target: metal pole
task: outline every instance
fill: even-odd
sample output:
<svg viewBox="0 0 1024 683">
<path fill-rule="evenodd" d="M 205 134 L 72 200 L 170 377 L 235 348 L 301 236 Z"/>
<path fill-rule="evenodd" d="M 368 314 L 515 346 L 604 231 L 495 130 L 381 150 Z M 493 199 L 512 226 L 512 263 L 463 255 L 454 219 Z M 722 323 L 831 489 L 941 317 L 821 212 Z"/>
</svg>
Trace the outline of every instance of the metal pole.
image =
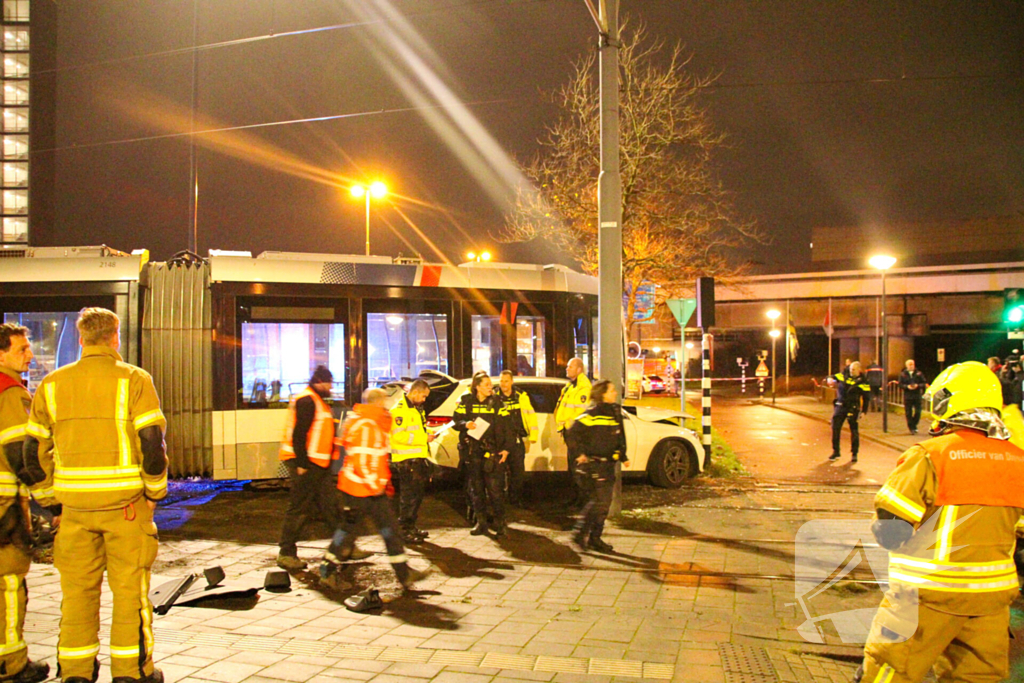
<svg viewBox="0 0 1024 683">
<path fill-rule="evenodd" d="M 684 325 L 681 329 L 680 380 L 680 389 L 681 409 L 683 416 L 681 422 L 681 426 L 685 427 L 685 416 L 687 411 L 686 398 L 686 381 L 687 359 L 686 348 L 685 329 Z"/>
<path fill-rule="evenodd" d="M 884 269 L 882 270 L 881 285 L 882 289 L 881 304 L 882 342 L 881 364 L 883 369 L 883 388 L 882 423 L 883 433 L 887 433 L 888 425 L 888 420 L 887 418 L 889 409 L 888 402 L 888 338 L 886 306 L 886 294 L 885 277 L 886 273 Z"/>
<path fill-rule="evenodd" d="M 790 392 L 790 368 L 791 346 L 790 329 L 791 325 L 790 310 L 790 301 L 787 299 L 786 312 L 787 319 L 786 334 L 786 346 L 785 350 L 786 356 L 786 362 L 785 367 L 786 379 L 785 383 L 787 397 Z"/>
<path fill-rule="evenodd" d="M 367 187 L 366 194 L 366 244 L 365 246 L 366 256 L 370 256 L 370 191 Z"/>
<path fill-rule="evenodd" d="M 601 167 L 598 192 L 599 250 L 599 333 L 600 345 L 599 360 L 601 377 L 610 380 L 621 389 L 623 380 L 622 247 L 622 232 L 621 228 L 622 206 L 619 148 L 620 142 L 619 109 L 619 0 L 606 0 L 600 4 L 601 20 L 604 30 L 600 37 L 600 103 Z"/>
<path fill-rule="evenodd" d="M 704 469 L 709 468 L 711 461 L 712 444 L 711 421 L 711 341 L 712 337 L 705 329 L 702 338 L 702 442 L 704 449 Z"/>
<path fill-rule="evenodd" d="M 598 191 L 599 277 L 599 370 L 602 378 L 610 380 L 623 395 L 625 351 L 623 329 L 624 323 L 622 307 L 623 286 L 622 277 L 622 194 L 620 169 L 619 82 L 619 0 L 601 0 L 599 18 L 602 31 L 599 39 L 600 99 L 600 171 Z M 610 514 L 617 515 L 621 510 L 621 466 L 617 464 Z"/>
<path fill-rule="evenodd" d="M 776 371 L 776 350 L 777 336 L 773 335 L 772 338 L 772 404 L 775 405 L 776 401 L 776 386 L 777 382 Z M 773 324 L 773 331 L 774 329 L 774 322 Z"/>
</svg>

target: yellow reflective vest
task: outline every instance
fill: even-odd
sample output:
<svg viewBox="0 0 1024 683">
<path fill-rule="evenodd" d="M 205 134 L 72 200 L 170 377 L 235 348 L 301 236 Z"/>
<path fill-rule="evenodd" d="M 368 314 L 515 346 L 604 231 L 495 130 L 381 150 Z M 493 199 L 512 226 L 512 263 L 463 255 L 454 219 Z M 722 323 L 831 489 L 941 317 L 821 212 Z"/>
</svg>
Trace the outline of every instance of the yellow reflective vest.
<svg viewBox="0 0 1024 683">
<path fill-rule="evenodd" d="M 392 419 L 390 436 L 391 462 L 399 462 L 414 458 L 429 458 L 428 434 L 423 411 L 409 403 L 407 395 L 403 394 L 397 403 L 390 411 Z"/>
<path fill-rule="evenodd" d="M 969 433 L 967 439 L 952 439 L 948 436 L 927 440 L 905 452 L 874 499 L 875 508 L 887 510 L 915 526 L 914 535 L 900 547 L 890 552 L 888 577 L 895 590 L 916 589 L 920 602 L 946 613 L 965 616 L 981 616 L 1005 609 L 1018 595 L 1018 580 L 1012 555 L 1015 545 L 1015 531 L 1021 527 L 1024 502 L 1008 504 L 997 497 L 990 501 L 976 494 L 977 487 L 965 487 L 957 479 L 967 475 L 981 463 L 1004 469 L 1008 479 L 1020 482 L 1024 468 L 1024 452 L 1007 442 L 990 439 L 970 430 L 961 430 Z M 951 463 L 961 467 L 963 472 L 949 472 Z"/>
<path fill-rule="evenodd" d="M 568 424 L 585 411 L 590 401 L 591 383 L 586 374 L 581 372 L 574 381 L 567 383 L 562 390 L 556 405 L 555 414 L 556 430 L 563 431 Z"/>
<path fill-rule="evenodd" d="M 39 462 L 47 478 L 32 487 L 32 495 L 42 505 L 61 504 L 74 510 L 104 510 L 122 507 L 143 497 L 154 500 L 162 499 L 167 493 L 167 471 L 152 476 L 142 469 L 143 457 L 138 432 L 153 424 L 166 432 L 166 421 L 151 377 L 146 371 L 124 362 L 115 349 L 103 346 L 86 346 L 79 361 L 52 372 L 40 384 L 33 400 L 26 432 L 39 442 Z"/>
</svg>

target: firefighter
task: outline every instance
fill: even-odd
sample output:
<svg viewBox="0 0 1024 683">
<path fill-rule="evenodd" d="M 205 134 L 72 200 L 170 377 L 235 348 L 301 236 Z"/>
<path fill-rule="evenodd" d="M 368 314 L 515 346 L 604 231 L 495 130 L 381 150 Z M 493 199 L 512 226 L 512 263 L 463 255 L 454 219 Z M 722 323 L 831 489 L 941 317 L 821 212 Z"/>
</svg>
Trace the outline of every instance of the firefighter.
<svg viewBox="0 0 1024 683">
<path fill-rule="evenodd" d="M 591 389 L 591 383 L 585 372 L 583 361 L 577 357 L 573 357 L 567 365 L 565 373 L 570 382 L 564 386 L 557 401 L 554 414 L 556 430 L 561 434 L 566 443 L 567 455 L 567 467 L 573 482 L 575 496 L 578 500 L 582 500 L 583 494 L 578 488 L 575 474 L 576 460 L 579 455 L 578 450 L 567 435 L 566 427 L 588 407 Z"/>
<path fill-rule="evenodd" d="M 82 348 L 80 360 L 50 373 L 39 385 L 32 403 L 24 449 L 24 466 L 33 483 L 33 495 L 41 505 L 62 504 L 61 525 L 54 544 L 54 564 L 60 574 L 63 597 L 58 652 L 59 671 L 64 683 L 88 683 L 98 676 L 100 594 L 104 571 L 114 598 L 110 640 L 111 674 L 115 683 L 160 683 L 164 675 L 153 666 L 153 610 L 149 598 L 150 570 L 158 552 L 154 507 L 167 494 L 167 461 L 164 443 L 165 420 L 151 376 L 142 369 L 125 363 L 118 353 L 120 320 L 113 312 L 100 308 L 83 308 L 76 322 Z"/>
<path fill-rule="evenodd" d="M 837 395 L 834 404 L 834 411 L 831 423 L 832 431 L 832 453 L 828 460 L 833 461 L 840 459 L 840 438 L 844 422 L 849 422 L 851 433 L 851 462 L 856 463 L 858 459 L 859 443 L 859 430 L 858 419 L 865 397 L 870 395 L 871 387 L 866 381 L 859 361 L 852 361 L 846 371 L 837 373 L 831 380 L 835 383 Z"/>
<path fill-rule="evenodd" d="M 472 535 L 483 535 L 489 532 L 488 503 L 493 516 L 495 536 L 504 536 L 506 531 L 504 491 L 506 464 L 510 452 L 514 445 L 515 433 L 510 414 L 500 399 L 493 395 L 493 383 L 487 373 L 481 371 L 474 374 L 469 391 L 461 397 L 454 411 L 454 429 L 460 432 L 459 443 L 460 460 L 465 463 L 465 473 L 474 516 Z M 477 438 L 468 433 L 482 426 L 483 421 L 487 423 L 487 429 Z"/>
<path fill-rule="evenodd" d="M 593 384 L 590 396 L 591 406 L 570 424 L 571 437 L 579 452 L 576 463 L 576 475 L 580 480 L 580 488 L 588 495 L 573 539 L 582 550 L 591 549 L 604 553 L 611 553 L 614 549 L 601 538 L 611 503 L 616 474 L 616 462 L 628 463 L 625 432 L 621 410 L 618 405 L 618 393 L 614 384 L 607 380 L 600 380 Z"/>
<path fill-rule="evenodd" d="M 339 585 L 338 570 L 340 563 L 352 558 L 355 530 L 365 515 L 374 521 L 385 544 L 391 565 L 401 584 L 407 589 L 429 574 L 425 571 L 418 570 L 409 566 L 405 551 L 387 494 L 391 487 L 391 475 L 388 459 L 391 416 L 383 404 L 386 397 L 385 391 L 371 387 L 363 393 L 363 402 L 353 408 L 354 415 L 345 421 L 342 442 L 346 455 L 337 482 L 345 509 L 341 523 L 335 532 L 320 567 L 321 578 L 329 585 Z"/>
<path fill-rule="evenodd" d="M 511 416 L 515 431 L 515 440 L 507 461 L 508 477 L 508 502 L 517 507 L 523 507 L 523 488 L 525 476 L 525 456 L 530 444 L 538 442 L 539 432 L 536 414 L 528 394 L 524 391 L 514 386 L 512 371 L 503 370 L 500 376 L 498 397 L 504 404 Z"/>
<path fill-rule="evenodd" d="M 339 525 L 339 505 L 338 496 L 330 469 L 335 450 L 335 422 L 330 408 L 325 401 L 330 395 L 333 384 L 333 376 L 329 369 L 319 365 L 314 371 L 306 388 L 291 398 L 289 405 L 284 437 L 278 456 L 288 471 L 291 484 L 288 507 L 282 527 L 277 565 L 291 572 L 305 569 L 306 563 L 297 556 L 297 542 L 303 527 L 313 513 L 317 512 L 332 531 Z"/>
<path fill-rule="evenodd" d="M 934 380 L 924 400 L 935 420 L 929 433 L 934 437 L 908 449 L 875 497 L 876 518 L 872 530 L 880 545 L 890 551 L 889 587 L 871 626 L 861 670 L 855 680 L 870 683 L 918 683 L 933 666 L 939 683 L 958 681 L 999 682 L 1008 676 L 1008 642 L 1009 606 L 1019 592 L 1013 557 L 1015 530 L 1021 529 L 1024 510 L 1024 452 L 1008 441 L 1010 435 L 1000 417 L 1001 391 L 998 379 L 983 365 L 973 361 L 950 366 Z"/>
<path fill-rule="evenodd" d="M 21 374 L 27 370 L 33 358 L 27 328 L 8 323 L 0 325 L 0 443 L 4 457 L 0 457 L 0 576 L 3 582 L 4 600 L 0 607 L 0 619 L 6 626 L 0 649 L 0 681 L 12 681 L 16 683 L 36 683 L 49 677 L 49 667 L 46 663 L 30 661 L 23 633 L 27 595 L 26 575 L 31 563 L 31 520 L 28 510 L 28 490 L 16 476 L 22 469 L 25 432 L 31 398 L 22 382 Z M 59 516 L 59 510 L 54 508 L 53 513 Z"/>
<path fill-rule="evenodd" d="M 429 449 L 429 444 L 435 437 L 427 428 L 423 405 L 430 392 L 428 383 L 420 378 L 412 382 L 408 390 L 391 409 L 391 460 L 393 472 L 398 481 L 399 517 L 400 533 L 405 544 L 421 543 L 430 535 L 416 526 L 418 515 L 432 471 Z"/>
</svg>

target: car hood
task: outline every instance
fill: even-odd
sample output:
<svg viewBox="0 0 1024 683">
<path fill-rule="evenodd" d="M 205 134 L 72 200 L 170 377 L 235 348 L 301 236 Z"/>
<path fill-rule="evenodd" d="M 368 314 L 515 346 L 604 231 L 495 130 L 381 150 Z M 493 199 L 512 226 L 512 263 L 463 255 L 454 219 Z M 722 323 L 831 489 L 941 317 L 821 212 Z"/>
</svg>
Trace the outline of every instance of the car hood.
<svg viewBox="0 0 1024 683">
<path fill-rule="evenodd" d="M 636 411 L 635 415 L 638 419 L 649 422 L 659 422 L 679 425 L 679 419 L 683 416 L 683 412 L 679 410 L 655 408 L 642 406 L 636 406 Z M 697 418 L 692 415 L 686 415 L 686 420 L 696 420 Z"/>
</svg>

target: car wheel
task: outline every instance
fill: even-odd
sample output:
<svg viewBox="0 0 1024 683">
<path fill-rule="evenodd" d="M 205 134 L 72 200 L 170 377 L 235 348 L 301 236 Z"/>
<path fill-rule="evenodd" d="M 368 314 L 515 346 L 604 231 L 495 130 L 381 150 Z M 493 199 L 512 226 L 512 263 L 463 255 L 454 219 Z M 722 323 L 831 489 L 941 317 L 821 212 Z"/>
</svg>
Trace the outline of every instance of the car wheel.
<svg viewBox="0 0 1024 683">
<path fill-rule="evenodd" d="M 668 440 L 658 443 L 648 463 L 648 475 L 653 485 L 664 488 L 679 488 L 693 474 L 693 455 L 690 448 L 686 443 L 676 440 Z"/>
</svg>

